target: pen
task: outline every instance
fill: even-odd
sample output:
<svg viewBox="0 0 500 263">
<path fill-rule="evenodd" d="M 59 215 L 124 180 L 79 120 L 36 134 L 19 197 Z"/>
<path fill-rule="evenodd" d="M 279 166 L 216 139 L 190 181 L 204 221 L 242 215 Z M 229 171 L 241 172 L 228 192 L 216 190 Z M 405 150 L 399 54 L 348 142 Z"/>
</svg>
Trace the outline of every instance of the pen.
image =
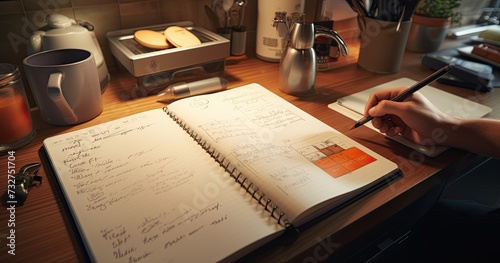
<svg viewBox="0 0 500 263">
<path fill-rule="evenodd" d="M 182 82 L 173 84 L 169 86 L 164 90 L 158 93 L 158 97 L 163 97 L 159 101 L 168 101 L 196 95 L 208 93 L 222 90 L 226 89 L 228 82 L 227 80 L 221 77 L 215 77 L 207 79 L 188 83 Z"/>
<path fill-rule="evenodd" d="M 432 82 L 436 80 L 453 69 L 454 68 L 450 65 L 446 65 L 424 79 L 414 84 L 395 97 L 390 100 L 392 101 L 399 102 L 403 101 L 411 95 L 420 89 Z M 373 119 L 373 117 L 368 115 L 355 122 L 354 126 L 349 130 L 351 130 L 360 126 L 363 125 L 369 121 Z"/>
</svg>

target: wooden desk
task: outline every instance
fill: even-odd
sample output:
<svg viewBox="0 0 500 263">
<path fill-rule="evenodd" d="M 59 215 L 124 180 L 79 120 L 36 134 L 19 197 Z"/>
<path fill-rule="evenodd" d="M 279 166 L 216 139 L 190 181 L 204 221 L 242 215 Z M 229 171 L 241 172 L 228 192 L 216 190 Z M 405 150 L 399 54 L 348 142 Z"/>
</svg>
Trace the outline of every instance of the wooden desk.
<svg viewBox="0 0 500 263">
<path fill-rule="evenodd" d="M 276 262 L 288 260 L 314 262 L 332 256 L 343 260 L 355 255 L 355 251 L 367 246 L 380 238 L 380 232 L 385 232 L 384 223 L 397 217 L 398 213 L 425 197 L 433 202 L 449 176 L 466 170 L 481 162 L 484 158 L 460 150 L 452 149 L 434 158 L 427 158 L 365 127 L 349 131 L 353 121 L 327 108 L 327 104 L 335 101 L 339 98 L 400 77 L 407 77 L 419 80 L 430 74 L 431 70 L 420 64 L 420 54 L 406 52 L 400 73 L 388 75 L 378 75 L 359 68 L 354 62 L 327 72 L 317 72 L 316 93 L 306 97 L 295 97 L 281 93 L 278 89 L 278 64 L 265 62 L 254 58 L 228 64 L 226 68 L 226 77 L 230 82 L 230 88 L 254 82 L 261 84 L 317 118 L 398 164 L 403 171 L 404 176 L 366 196 L 305 230 L 293 244 L 266 246 L 242 260 L 245 261 L 263 260 Z M 60 197 L 54 191 L 53 181 L 44 178 L 41 186 L 31 189 L 28 200 L 25 205 L 15 208 L 15 213 L 10 213 L 5 204 L 5 194 L 2 199 L 4 206 L 0 216 L 0 227 L 1 231 L 0 262 L 83 262 L 87 260 L 85 250 L 82 246 L 66 210 L 61 204 Z M 37 109 L 33 113 L 37 129 L 37 135 L 33 142 L 26 147 L 15 151 L 15 163 L 18 168 L 27 163 L 39 161 L 38 151 L 44 138 L 61 133 L 79 129 L 142 111 L 162 107 L 154 97 L 138 98 L 132 92 L 136 80 L 126 72 L 116 72 L 112 74 L 111 82 L 104 94 L 104 112 L 98 117 L 81 125 L 65 127 L 53 127 L 42 122 Z M 500 118 L 500 92 L 483 94 L 470 90 L 433 83 L 434 86 L 487 105 L 494 109 L 491 118 Z M 7 167 L 6 156 L 0 156 L 0 170 L 3 176 L 0 182 L 0 191 L 5 192 L 7 181 L 6 175 Z M 15 256 L 8 255 L 5 243 L 10 232 L 15 230 Z M 413 219 L 426 209 L 424 208 L 414 210 Z M 16 224 L 7 227 L 9 221 Z M 42 178 L 47 176 L 42 172 Z"/>
</svg>

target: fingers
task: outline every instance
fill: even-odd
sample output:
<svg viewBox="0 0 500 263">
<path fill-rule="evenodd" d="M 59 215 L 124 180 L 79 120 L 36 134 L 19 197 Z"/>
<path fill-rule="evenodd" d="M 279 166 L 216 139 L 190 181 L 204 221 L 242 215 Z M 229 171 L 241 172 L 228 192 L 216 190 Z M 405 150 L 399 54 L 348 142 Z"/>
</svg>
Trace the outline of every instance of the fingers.
<svg viewBox="0 0 500 263">
<path fill-rule="evenodd" d="M 379 118 L 381 117 L 372 119 L 372 124 L 375 128 L 379 129 L 380 132 L 383 133 L 387 134 L 389 136 L 394 136 L 400 134 L 402 130 L 403 130 L 401 126 L 395 124 L 397 123 L 390 118 Z"/>
<path fill-rule="evenodd" d="M 408 120 L 408 113 L 411 116 L 412 109 L 416 109 L 415 104 L 417 105 L 426 104 L 424 98 L 419 95 L 418 92 L 411 95 L 403 102 L 399 102 L 391 101 L 391 99 L 405 90 L 405 87 L 379 91 L 371 94 L 365 108 L 365 114 L 374 117 L 372 120 L 372 125 L 382 133 L 386 134 L 388 136 L 395 136 L 403 133 L 406 129 L 408 124 L 404 120 Z"/>
<path fill-rule="evenodd" d="M 372 125 L 376 128 L 382 133 L 384 133 L 389 136 L 394 136 L 399 134 L 403 130 L 400 125 L 404 126 L 404 122 L 403 122 L 395 115 L 400 111 L 398 102 L 388 100 L 399 93 L 401 89 L 397 89 L 386 92 L 379 92 L 373 93 L 370 97 L 367 107 L 371 104 L 375 103 L 373 106 L 367 109 L 367 114 L 374 117 L 372 120 Z M 396 121 L 398 125 L 395 124 Z"/>
<path fill-rule="evenodd" d="M 367 115 L 369 110 L 376 105 L 385 100 L 389 100 L 401 93 L 401 92 L 405 90 L 405 87 L 401 87 L 397 88 L 388 90 L 383 90 L 372 93 L 369 98 L 365 106 L 365 115 Z"/>
<path fill-rule="evenodd" d="M 369 109 L 367 113 L 371 116 L 374 117 L 378 117 L 383 116 L 389 114 L 397 115 L 401 110 L 401 106 L 402 106 L 401 102 L 395 102 L 388 100 L 382 100 L 377 104 Z"/>
</svg>

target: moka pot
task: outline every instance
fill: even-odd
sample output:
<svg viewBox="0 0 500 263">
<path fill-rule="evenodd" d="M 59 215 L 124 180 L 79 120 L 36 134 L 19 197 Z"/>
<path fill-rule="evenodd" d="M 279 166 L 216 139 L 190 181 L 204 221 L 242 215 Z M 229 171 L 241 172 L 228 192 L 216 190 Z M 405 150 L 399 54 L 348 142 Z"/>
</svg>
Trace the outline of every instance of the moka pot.
<svg viewBox="0 0 500 263">
<path fill-rule="evenodd" d="M 320 37 L 324 37 L 332 39 L 336 41 L 343 56 L 348 56 L 348 51 L 347 46 L 338 34 L 334 31 L 328 28 L 320 26 L 316 26 L 312 23 L 304 22 L 296 22 L 293 26 L 290 32 L 289 41 L 280 59 L 279 72 L 279 87 L 282 92 L 294 95 L 299 95 L 310 92 L 314 88 L 317 66 L 317 58 L 313 47 L 315 38 Z"/>
</svg>

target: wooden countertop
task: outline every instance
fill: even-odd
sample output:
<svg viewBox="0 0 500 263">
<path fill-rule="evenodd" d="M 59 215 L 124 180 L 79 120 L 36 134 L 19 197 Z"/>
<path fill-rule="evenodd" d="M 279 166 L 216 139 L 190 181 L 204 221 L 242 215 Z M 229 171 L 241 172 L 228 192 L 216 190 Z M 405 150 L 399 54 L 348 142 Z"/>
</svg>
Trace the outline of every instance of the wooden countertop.
<svg viewBox="0 0 500 263">
<path fill-rule="evenodd" d="M 321 241 L 336 238 L 338 247 L 343 246 L 382 222 L 433 187 L 442 183 L 449 174 L 459 172 L 478 162 L 481 157 L 459 150 L 451 149 L 434 158 L 425 157 L 365 127 L 349 131 L 354 121 L 326 107 L 331 103 L 342 97 L 400 77 L 407 77 L 418 80 L 428 76 L 432 71 L 419 63 L 421 54 L 406 52 L 401 69 L 397 74 L 381 75 L 369 72 L 360 68 L 352 58 L 341 58 L 337 68 L 324 72 L 317 73 L 315 94 L 304 97 L 297 97 L 284 94 L 278 90 L 278 64 L 251 58 L 239 61 L 231 61 L 227 63 L 225 77 L 230 81 L 229 88 L 234 88 L 248 83 L 257 82 L 329 125 L 398 164 L 403 172 L 404 176 L 377 190 L 310 227 L 291 245 L 277 245 L 264 248 L 253 254 L 248 256 L 248 260 L 284 261 L 293 259 L 297 261 L 313 256 Z M 73 226 L 67 211 L 55 191 L 56 187 L 53 180 L 44 178 L 42 185 L 31 189 L 26 204 L 15 208 L 15 213 L 9 213 L 5 204 L 6 196 L 2 197 L 4 208 L 0 216 L 2 241 L 9 240 L 10 231 L 15 231 L 15 256 L 9 255 L 4 241 L 0 249 L 0 262 L 7 262 L 74 262 L 87 261 L 86 253 Z M 56 127 L 43 123 L 36 108 L 33 113 L 38 135 L 28 146 L 15 151 L 15 161 L 18 168 L 27 163 L 40 161 L 38 151 L 44 139 L 50 136 L 94 125 L 114 119 L 150 109 L 159 108 L 165 105 L 157 102 L 155 97 L 138 98 L 133 91 L 136 79 L 126 72 L 112 71 L 111 81 L 104 94 L 104 112 L 93 120 L 76 126 Z M 495 90 L 490 93 L 480 93 L 470 90 L 433 82 L 433 86 L 494 108 L 490 117 L 500 119 L 500 94 Z M 6 188 L 6 156 L 0 156 L 0 165 L 3 176 L 0 185 L 3 192 Z M 354 55 L 357 50 L 356 44 L 351 43 L 350 48 Z M 7 228 L 7 221 L 15 224 Z M 47 175 L 42 171 L 42 178 Z"/>
</svg>

